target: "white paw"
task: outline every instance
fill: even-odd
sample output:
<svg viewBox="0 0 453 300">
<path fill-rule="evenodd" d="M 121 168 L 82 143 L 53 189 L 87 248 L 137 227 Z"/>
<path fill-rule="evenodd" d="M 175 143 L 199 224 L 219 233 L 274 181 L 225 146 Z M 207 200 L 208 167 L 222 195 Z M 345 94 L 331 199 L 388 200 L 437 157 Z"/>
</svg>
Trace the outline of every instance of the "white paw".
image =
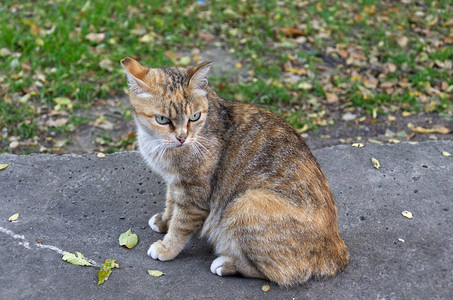
<svg viewBox="0 0 453 300">
<path fill-rule="evenodd" d="M 147 252 L 148 256 L 152 257 L 154 259 L 158 259 L 158 255 L 157 248 L 154 242 L 150 247 Z"/>
<path fill-rule="evenodd" d="M 161 232 L 157 226 L 155 224 L 155 220 L 156 216 L 160 215 L 158 214 L 156 214 L 152 217 L 151 217 L 148 223 L 152 230 L 159 233 Z M 148 251 L 149 253 L 149 250 Z"/>
<path fill-rule="evenodd" d="M 211 265 L 210 270 L 213 274 L 217 274 L 218 276 L 222 276 L 222 272 L 223 264 L 228 261 L 229 261 L 229 258 L 225 256 L 220 256 L 213 261 Z"/>
</svg>

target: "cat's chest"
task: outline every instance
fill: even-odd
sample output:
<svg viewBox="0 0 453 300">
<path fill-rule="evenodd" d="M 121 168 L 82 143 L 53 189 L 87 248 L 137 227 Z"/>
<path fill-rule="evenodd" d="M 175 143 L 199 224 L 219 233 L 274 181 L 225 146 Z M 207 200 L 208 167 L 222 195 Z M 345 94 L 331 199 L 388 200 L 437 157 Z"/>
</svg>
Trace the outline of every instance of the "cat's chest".
<svg viewBox="0 0 453 300">
<path fill-rule="evenodd" d="M 166 182 L 166 183 L 170 184 L 179 179 L 185 177 L 186 170 L 192 167 L 188 165 L 194 161 L 190 159 L 192 155 L 190 149 L 169 149 L 165 151 L 153 151 L 145 142 L 140 144 L 139 145 L 139 149 L 142 156 L 146 161 L 149 166 L 153 171 L 161 176 Z"/>
</svg>

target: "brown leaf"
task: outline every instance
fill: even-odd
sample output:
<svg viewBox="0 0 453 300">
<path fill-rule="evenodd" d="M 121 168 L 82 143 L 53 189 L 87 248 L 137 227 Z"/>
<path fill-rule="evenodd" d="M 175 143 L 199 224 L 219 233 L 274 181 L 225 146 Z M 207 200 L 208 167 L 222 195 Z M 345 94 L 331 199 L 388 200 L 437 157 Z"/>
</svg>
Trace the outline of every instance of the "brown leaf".
<svg viewBox="0 0 453 300">
<path fill-rule="evenodd" d="M 397 66 L 395 64 L 391 63 L 387 63 L 385 67 L 385 68 L 387 72 L 392 73 L 396 71 L 397 70 Z"/>
<path fill-rule="evenodd" d="M 409 41 L 409 39 L 405 36 L 403 36 L 397 40 L 397 42 L 402 48 L 406 47 Z"/>
<path fill-rule="evenodd" d="M 424 134 L 427 133 L 432 133 L 447 134 L 451 132 L 452 131 L 445 127 L 440 125 L 436 125 L 431 128 L 426 128 L 419 126 L 410 129 L 415 132 Z"/>
<path fill-rule="evenodd" d="M 47 121 L 47 126 L 52 127 L 58 127 L 63 126 L 69 122 L 68 118 L 60 118 L 56 120 L 52 119 L 51 119 Z"/>
<path fill-rule="evenodd" d="M 215 36 L 209 32 L 205 30 L 200 30 L 198 33 L 200 39 L 206 42 L 210 42 L 214 40 L 215 40 Z"/>
<path fill-rule="evenodd" d="M 175 61 L 183 57 L 183 55 L 176 53 L 170 50 L 168 50 L 164 52 L 164 55 L 168 58 L 174 62 Z"/>
<path fill-rule="evenodd" d="M 380 84 L 380 88 L 387 89 L 393 87 L 395 84 L 395 82 L 383 82 Z"/>
<path fill-rule="evenodd" d="M 334 103 L 338 102 L 339 100 L 338 96 L 334 93 L 325 93 L 327 102 L 331 104 Z"/>
<path fill-rule="evenodd" d="M 338 49 L 340 50 L 337 50 L 337 52 L 341 57 L 345 59 L 348 58 L 349 54 L 347 50 L 342 49 Z"/>
<path fill-rule="evenodd" d="M 295 38 L 306 35 L 305 32 L 302 31 L 295 27 L 282 27 L 278 29 L 280 33 L 282 33 L 286 37 L 291 38 Z"/>
<path fill-rule="evenodd" d="M 371 77 L 365 77 L 364 80 L 364 86 L 368 88 L 375 89 L 376 89 L 379 82 L 374 76 L 369 76 Z"/>
<path fill-rule="evenodd" d="M 453 33 L 452 34 L 448 34 L 444 36 L 446 37 L 444 39 L 446 44 L 453 44 Z"/>
</svg>

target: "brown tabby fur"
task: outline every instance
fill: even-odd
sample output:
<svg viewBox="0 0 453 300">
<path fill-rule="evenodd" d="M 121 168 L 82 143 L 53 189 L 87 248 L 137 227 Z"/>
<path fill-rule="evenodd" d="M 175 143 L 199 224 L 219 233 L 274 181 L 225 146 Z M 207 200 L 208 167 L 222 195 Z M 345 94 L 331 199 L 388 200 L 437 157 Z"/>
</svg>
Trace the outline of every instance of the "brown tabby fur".
<svg viewBox="0 0 453 300">
<path fill-rule="evenodd" d="M 124 58 L 121 63 L 127 74 L 130 88 L 130 99 L 138 129 L 139 149 L 150 166 L 168 182 L 168 188 L 165 213 L 155 215 L 150 221 L 150 226 L 157 232 L 167 232 L 163 239 L 152 244 L 148 252 L 154 259 L 169 260 L 177 256 L 197 229 L 213 244 L 219 257 L 211 264 L 211 272 L 221 276 L 239 274 L 249 277 L 265 278 L 285 286 L 303 283 L 311 277 L 333 276 L 348 264 L 348 250 L 338 231 L 336 204 L 324 174 L 315 158 L 299 134 L 281 118 L 266 110 L 249 104 L 222 99 L 207 85 L 206 76 L 211 63 L 204 63 L 193 68 L 168 68 L 148 69 L 131 58 Z M 171 120 L 170 124 L 161 125 L 156 120 L 156 116 L 164 116 Z M 200 119 L 193 122 L 187 118 L 201 111 Z M 182 145 L 176 137 L 186 137 L 186 142 Z"/>
</svg>

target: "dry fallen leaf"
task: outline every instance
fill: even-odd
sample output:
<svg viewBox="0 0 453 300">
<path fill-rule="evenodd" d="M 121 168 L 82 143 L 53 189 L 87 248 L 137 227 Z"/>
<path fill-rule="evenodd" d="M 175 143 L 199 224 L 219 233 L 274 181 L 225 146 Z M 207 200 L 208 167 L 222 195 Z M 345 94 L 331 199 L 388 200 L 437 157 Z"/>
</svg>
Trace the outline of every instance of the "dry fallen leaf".
<svg viewBox="0 0 453 300">
<path fill-rule="evenodd" d="M 17 213 L 13 215 L 8 219 L 10 222 L 16 221 L 18 219 L 19 215 L 19 213 Z"/>
<path fill-rule="evenodd" d="M 0 164 L 0 170 L 3 170 L 7 168 L 10 164 Z"/>
<path fill-rule="evenodd" d="M 105 33 L 90 33 L 86 35 L 85 38 L 92 42 L 102 42 L 105 38 Z"/>
<path fill-rule="evenodd" d="M 446 151 L 442 151 L 442 154 L 447 157 L 451 157 L 452 155 L 452 154 Z"/>
<path fill-rule="evenodd" d="M 397 40 L 397 42 L 402 48 L 406 47 L 409 41 L 409 39 L 405 36 L 403 36 Z"/>
<path fill-rule="evenodd" d="M 374 158 L 371 158 L 371 161 L 373 165 L 376 169 L 379 169 L 380 168 L 380 164 L 378 160 Z"/>
<path fill-rule="evenodd" d="M 98 272 L 98 281 L 97 285 L 99 285 L 105 282 L 108 278 L 111 273 L 113 268 L 119 268 L 119 264 L 115 263 L 115 260 L 113 259 L 106 259 L 105 263 L 101 266 Z"/>
<path fill-rule="evenodd" d="M 334 103 L 338 102 L 339 98 L 338 97 L 335 93 L 325 93 L 327 102 L 331 104 Z"/>
<path fill-rule="evenodd" d="M 64 252 L 62 257 L 62 261 L 63 260 L 75 265 L 86 266 L 96 266 L 92 264 L 85 259 L 84 255 L 79 252 L 76 251 L 77 257 L 75 254 L 68 252 Z"/>
<path fill-rule="evenodd" d="M 434 126 L 431 128 L 426 128 L 419 126 L 415 127 L 410 129 L 415 132 L 424 134 L 427 133 L 432 133 L 447 134 L 451 132 L 449 129 L 443 126 L 437 125 L 438 126 Z"/>
<path fill-rule="evenodd" d="M 158 270 L 149 270 L 147 271 L 149 275 L 155 277 L 159 277 L 164 275 L 166 274 Z"/>
<path fill-rule="evenodd" d="M 214 40 L 215 40 L 215 36 L 209 32 L 205 30 L 200 30 L 198 33 L 200 39 L 206 42 L 210 42 Z"/>
<path fill-rule="evenodd" d="M 123 233 L 119 236 L 119 243 L 121 246 L 125 246 L 130 249 L 136 246 L 138 242 L 138 237 L 137 235 L 132 233 L 130 228 L 129 230 Z"/>
<path fill-rule="evenodd" d="M 185 66 L 190 64 L 191 60 L 189 56 L 184 56 L 186 57 L 182 57 L 177 63 L 177 64 Z"/>
<path fill-rule="evenodd" d="M 282 27 L 278 29 L 282 34 L 289 38 L 295 38 L 306 35 L 305 34 L 305 33 L 297 28 L 293 27 Z"/>
<path fill-rule="evenodd" d="M 269 291 L 270 289 L 270 285 L 268 284 L 264 285 L 263 285 L 261 289 L 265 292 Z"/>
<path fill-rule="evenodd" d="M 311 125 L 305 124 L 304 125 L 302 128 L 298 129 L 297 130 L 298 133 L 302 133 L 306 131 L 310 130 L 311 127 L 309 126 Z"/>
<path fill-rule="evenodd" d="M 300 83 L 298 86 L 298 88 L 305 90 L 309 90 L 313 87 L 312 84 L 311 84 L 307 82 L 302 82 L 304 83 Z"/>
<path fill-rule="evenodd" d="M 110 59 L 104 58 L 106 59 L 101 60 L 99 64 L 100 68 L 106 70 L 110 72 L 112 72 L 114 68 L 113 67 L 113 63 Z"/>
<path fill-rule="evenodd" d="M 404 117 L 408 117 L 414 114 L 412 112 L 404 111 L 402 113 L 403 118 Z"/>
<path fill-rule="evenodd" d="M 99 158 L 104 158 L 107 156 L 103 153 L 98 153 L 97 156 Z"/>
<path fill-rule="evenodd" d="M 412 219 L 414 218 L 411 212 L 409 211 L 404 211 L 403 210 L 402 215 L 407 218 Z"/>
<path fill-rule="evenodd" d="M 148 33 L 146 34 L 145 34 L 141 37 L 140 37 L 139 41 L 142 43 L 148 43 L 152 42 L 155 38 L 155 34 L 153 33 Z"/>
<path fill-rule="evenodd" d="M 355 147 L 360 148 L 364 147 L 364 144 L 362 143 L 353 143 L 352 146 Z"/>
</svg>

